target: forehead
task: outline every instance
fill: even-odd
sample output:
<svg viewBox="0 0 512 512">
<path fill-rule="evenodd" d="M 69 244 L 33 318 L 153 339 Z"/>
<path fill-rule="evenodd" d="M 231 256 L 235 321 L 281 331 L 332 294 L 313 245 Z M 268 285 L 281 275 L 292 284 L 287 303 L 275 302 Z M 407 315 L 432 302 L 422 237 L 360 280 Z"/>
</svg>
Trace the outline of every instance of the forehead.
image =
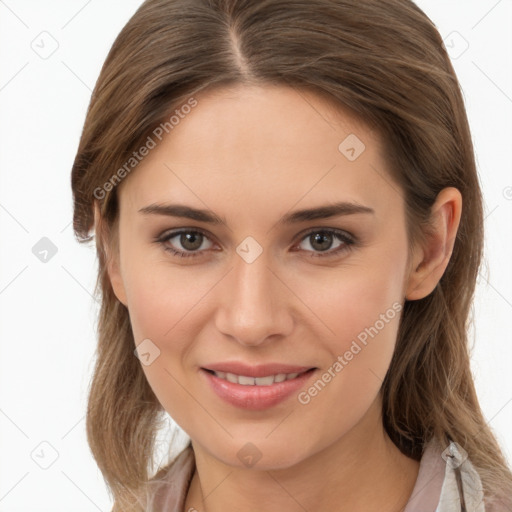
<svg viewBox="0 0 512 512">
<path fill-rule="evenodd" d="M 315 206 L 321 201 L 352 200 L 378 208 L 401 195 L 398 186 L 392 183 L 381 154 L 381 142 L 378 134 L 337 103 L 312 92 L 285 86 L 238 86 L 203 91 L 194 97 L 198 103 L 162 138 L 121 185 L 121 204 L 125 195 L 132 205 L 141 207 L 153 202 L 186 201 L 200 207 L 221 208 L 224 212 L 231 205 L 263 213 L 271 208 L 286 210 L 299 202 L 301 207 Z"/>
</svg>

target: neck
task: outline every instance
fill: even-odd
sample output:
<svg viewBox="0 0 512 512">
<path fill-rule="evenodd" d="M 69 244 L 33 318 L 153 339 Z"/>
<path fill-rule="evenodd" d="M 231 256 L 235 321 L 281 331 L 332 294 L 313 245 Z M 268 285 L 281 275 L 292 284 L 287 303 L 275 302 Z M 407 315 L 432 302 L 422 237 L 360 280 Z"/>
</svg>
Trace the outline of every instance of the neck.
<svg viewBox="0 0 512 512">
<path fill-rule="evenodd" d="M 185 510 L 196 510 L 202 512 L 219 512 L 227 510 L 261 511 L 274 512 L 285 510 L 290 512 L 312 510 L 319 512 L 365 512 L 372 510 L 397 512 L 403 510 L 408 501 L 417 478 L 419 467 L 418 462 L 402 454 L 392 442 L 383 428 L 380 410 L 380 400 L 376 400 L 362 421 L 333 444 L 293 466 L 284 469 L 272 470 L 241 469 L 228 466 L 215 459 L 200 446 L 193 444 L 196 461 L 196 467 L 187 496 Z"/>
</svg>

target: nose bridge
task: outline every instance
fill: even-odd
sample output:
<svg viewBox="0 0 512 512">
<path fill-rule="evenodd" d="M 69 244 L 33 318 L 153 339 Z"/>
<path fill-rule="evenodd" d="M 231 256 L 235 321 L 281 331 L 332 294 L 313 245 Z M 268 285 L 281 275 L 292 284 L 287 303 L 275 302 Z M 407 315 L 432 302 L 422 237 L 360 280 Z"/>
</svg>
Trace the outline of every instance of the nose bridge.
<svg viewBox="0 0 512 512">
<path fill-rule="evenodd" d="M 246 345 L 258 345 L 264 343 L 270 337 L 274 335 L 286 335 L 291 326 L 292 322 L 287 306 L 286 297 L 283 293 L 282 285 L 270 269 L 272 265 L 266 252 L 262 252 L 253 259 L 254 252 L 250 258 L 243 253 L 244 245 L 240 244 L 233 259 L 233 267 L 222 288 L 222 296 L 218 303 L 217 316 L 217 327 L 219 331 L 234 338 L 240 343 Z M 254 247 L 247 252 L 250 253 Z"/>
</svg>

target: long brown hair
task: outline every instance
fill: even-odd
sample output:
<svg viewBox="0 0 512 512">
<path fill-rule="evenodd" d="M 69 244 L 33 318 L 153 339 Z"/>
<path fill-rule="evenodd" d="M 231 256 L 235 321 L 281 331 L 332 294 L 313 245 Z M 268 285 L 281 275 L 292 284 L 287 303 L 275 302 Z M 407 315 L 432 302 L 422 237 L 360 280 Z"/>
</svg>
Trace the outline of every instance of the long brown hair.
<svg viewBox="0 0 512 512">
<path fill-rule="evenodd" d="M 445 447 L 451 439 L 463 447 L 481 477 L 487 503 L 500 494 L 512 494 L 512 474 L 479 406 L 471 373 L 467 332 L 471 305 L 483 251 L 483 209 L 470 132 L 459 84 L 440 35 L 431 20 L 410 0 L 146 0 L 117 37 L 104 64 L 91 99 L 72 172 L 75 235 L 80 242 L 92 241 L 95 202 L 101 207 L 96 239 L 99 269 L 96 291 L 101 295 L 97 358 L 90 389 L 87 414 L 88 443 L 114 498 L 114 511 L 142 510 L 133 498 L 153 476 L 155 439 L 164 414 L 133 352 L 135 346 L 127 309 L 115 297 L 106 270 L 108 245 L 115 246 L 118 215 L 116 182 L 137 169 L 125 165 L 162 123 L 168 123 L 169 116 L 203 89 L 231 84 L 284 84 L 294 88 L 312 90 L 353 111 L 362 120 L 378 130 L 385 143 L 390 172 L 405 194 L 409 244 L 423 240 L 432 204 L 443 187 L 455 186 L 462 194 L 463 210 L 451 260 L 435 290 L 422 300 L 405 301 L 394 356 L 382 387 L 384 427 L 400 451 L 418 460 L 426 442 L 435 437 Z"/>
</svg>

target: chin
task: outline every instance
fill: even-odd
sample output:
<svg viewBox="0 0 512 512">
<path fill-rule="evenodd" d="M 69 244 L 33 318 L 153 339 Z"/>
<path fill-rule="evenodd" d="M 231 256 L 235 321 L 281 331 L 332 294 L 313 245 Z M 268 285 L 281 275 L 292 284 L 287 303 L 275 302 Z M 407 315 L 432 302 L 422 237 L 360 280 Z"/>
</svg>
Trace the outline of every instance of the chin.
<svg viewBox="0 0 512 512">
<path fill-rule="evenodd" d="M 240 469 L 267 471 L 282 470 L 287 469 L 300 463 L 313 454 L 305 450 L 303 443 L 297 442 L 297 447 L 290 443 L 285 443 L 281 440 L 274 441 L 267 439 L 262 439 L 261 441 L 233 440 L 226 446 L 221 446 L 220 449 L 218 443 L 212 451 L 206 444 L 205 448 L 211 455 L 226 465 Z"/>
</svg>

